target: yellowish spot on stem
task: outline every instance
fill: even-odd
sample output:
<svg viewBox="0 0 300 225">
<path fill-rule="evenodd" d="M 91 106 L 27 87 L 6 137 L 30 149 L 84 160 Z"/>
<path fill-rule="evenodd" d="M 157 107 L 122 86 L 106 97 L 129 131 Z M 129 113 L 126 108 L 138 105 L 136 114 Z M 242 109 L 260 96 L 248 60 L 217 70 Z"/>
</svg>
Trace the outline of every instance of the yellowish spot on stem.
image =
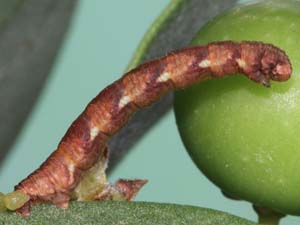
<svg viewBox="0 0 300 225">
<path fill-rule="evenodd" d="M 244 60 L 240 59 L 236 59 L 236 61 L 238 64 L 240 68 L 245 68 L 247 64 L 246 63 Z"/>
<path fill-rule="evenodd" d="M 99 129 L 96 127 L 92 127 L 90 131 L 90 139 L 93 140 L 98 134 L 99 133 Z"/>
<path fill-rule="evenodd" d="M 165 82 L 169 80 L 170 78 L 170 73 L 166 72 L 163 72 L 157 79 L 156 81 L 159 82 Z"/>
<path fill-rule="evenodd" d="M 211 61 L 207 59 L 204 60 L 202 60 L 199 64 L 198 63 L 199 67 L 203 68 L 207 68 L 211 66 Z"/>
<path fill-rule="evenodd" d="M 123 108 L 125 106 L 130 102 L 131 102 L 131 98 L 130 97 L 125 95 L 126 96 L 124 96 L 120 99 L 119 106 L 118 104 L 119 109 Z"/>
</svg>

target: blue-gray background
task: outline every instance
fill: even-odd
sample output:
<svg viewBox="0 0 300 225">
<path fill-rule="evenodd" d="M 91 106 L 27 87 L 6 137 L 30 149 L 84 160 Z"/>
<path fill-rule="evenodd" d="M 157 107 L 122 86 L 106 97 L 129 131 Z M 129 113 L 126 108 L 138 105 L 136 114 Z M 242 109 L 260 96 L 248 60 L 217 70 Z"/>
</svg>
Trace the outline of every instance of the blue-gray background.
<svg viewBox="0 0 300 225">
<path fill-rule="evenodd" d="M 46 86 L 41 95 L 38 102 L 17 141 L 3 165 L 0 174 L 0 191 L 7 192 L 12 190 L 14 185 L 36 168 L 52 152 L 70 124 L 78 115 L 89 101 L 101 90 L 120 76 L 124 70 L 139 42 L 151 23 L 159 14 L 162 9 L 168 4 L 169 0 L 153 0 L 149 1 L 133 0 L 122 1 L 118 0 L 90 0 L 86 1 L 80 1 L 73 18 L 71 26 L 60 51 Z M 145 136 L 119 165 L 108 179 L 114 181 L 119 178 L 144 178 L 149 179 L 149 183 L 145 186 L 136 199 L 140 201 L 147 201 L 166 202 L 202 206 L 229 212 L 249 219 L 256 220 L 256 216 L 249 203 L 227 200 L 219 190 L 200 173 L 187 154 L 180 140 L 175 123 L 173 112 L 171 112 Z M 299 219 L 294 217 L 290 217 L 281 224 L 299 224 Z"/>
</svg>

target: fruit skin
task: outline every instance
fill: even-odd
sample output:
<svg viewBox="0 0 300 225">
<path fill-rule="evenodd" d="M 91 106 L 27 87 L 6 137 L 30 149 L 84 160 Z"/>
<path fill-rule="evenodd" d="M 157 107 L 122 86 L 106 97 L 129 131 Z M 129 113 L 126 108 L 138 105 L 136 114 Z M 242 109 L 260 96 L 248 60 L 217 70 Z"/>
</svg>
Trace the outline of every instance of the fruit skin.
<svg viewBox="0 0 300 225">
<path fill-rule="evenodd" d="M 284 83 L 272 83 L 272 88 L 266 88 L 248 81 L 246 78 L 239 76 L 229 77 L 207 81 L 175 94 L 175 116 L 181 137 L 192 159 L 204 174 L 224 191 L 241 198 L 286 214 L 300 215 L 300 76 L 299 68 L 300 62 L 300 1 L 293 0 L 283 1 L 274 1 L 262 1 L 257 3 L 239 6 L 217 17 L 204 26 L 197 35 L 192 44 L 205 44 L 212 41 L 229 40 L 255 40 L 271 43 L 285 50 L 289 56 L 293 66 L 293 74 L 291 79 Z"/>
</svg>

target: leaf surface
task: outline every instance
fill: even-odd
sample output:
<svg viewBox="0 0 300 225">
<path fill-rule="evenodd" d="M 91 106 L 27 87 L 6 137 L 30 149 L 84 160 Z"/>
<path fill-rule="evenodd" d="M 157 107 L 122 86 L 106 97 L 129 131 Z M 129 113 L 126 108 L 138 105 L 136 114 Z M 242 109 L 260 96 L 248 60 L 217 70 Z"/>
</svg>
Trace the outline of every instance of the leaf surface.
<svg viewBox="0 0 300 225">
<path fill-rule="evenodd" d="M 0 80 L 0 162 L 5 156 L 20 130 L 44 84 L 61 43 L 64 34 L 68 26 L 70 18 L 77 0 L 0 0 Z"/>
<path fill-rule="evenodd" d="M 0 213 L 0 224 L 36 225 L 40 224 L 47 225 L 59 224 L 70 225 L 97 225 L 162 225 L 234 225 L 254 225 L 257 224 L 226 213 L 208 209 L 191 206 L 185 206 L 169 204 L 138 202 L 114 202 L 108 201 L 106 202 L 72 202 L 67 210 L 59 209 L 52 205 L 39 205 L 32 208 L 31 216 L 26 218 L 17 215 L 11 212 Z"/>
</svg>

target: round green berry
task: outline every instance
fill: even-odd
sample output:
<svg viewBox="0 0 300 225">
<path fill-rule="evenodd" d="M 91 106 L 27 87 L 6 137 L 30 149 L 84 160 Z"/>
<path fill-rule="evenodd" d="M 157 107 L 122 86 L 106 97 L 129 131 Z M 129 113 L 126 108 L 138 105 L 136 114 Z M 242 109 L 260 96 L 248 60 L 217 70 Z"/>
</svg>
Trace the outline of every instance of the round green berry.
<svg viewBox="0 0 300 225">
<path fill-rule="evenodd" d="M 295 0 L 279 1 L 259 1 L 261 2 L 236 7 L 217 17 L 204 26 L 194 39 L 193 44 L 205 44 L 212 41 L 231 40 L 237 41 L 248 40 L 262 41 L 273 44 L 283 49 L 289 55 L 293 68 L 292 78 L 284 83 L 271 82 L 272 88 L 266 88 L 250 81 L 242 76 L 234 76 L 206 81 L 187 90 L 177 92 L 175 98 L 175 111 L 177 124 L 183 141 L 191 157 L 203 173 L 226 193 L 272 209 L 287 214 L 295 214 L 300 215 L 300 162 L 300 87 L 300 2 Z"/>
</svg>

